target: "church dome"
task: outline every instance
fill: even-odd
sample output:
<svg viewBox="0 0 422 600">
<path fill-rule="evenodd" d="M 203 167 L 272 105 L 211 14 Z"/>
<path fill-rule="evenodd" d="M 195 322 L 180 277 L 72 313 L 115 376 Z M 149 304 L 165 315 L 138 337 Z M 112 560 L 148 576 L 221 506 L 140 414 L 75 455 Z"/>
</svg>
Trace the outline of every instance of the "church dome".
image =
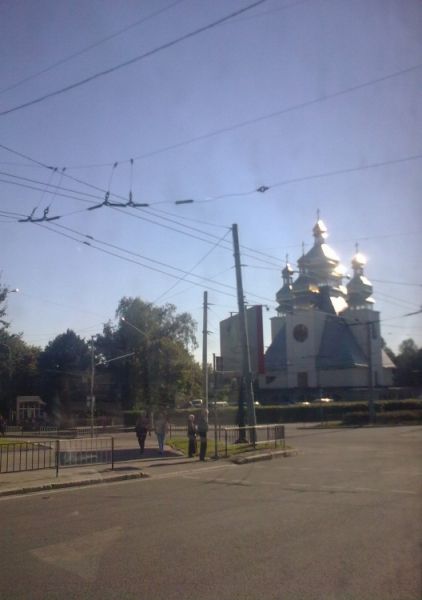
<svg viewBox="0 0 422 600">
<path fill-rule="evenodd" d="M 368 307 L 375 303 L 371 295 L 373 291 L 373 287 L 371 283 L 364 274 L 364 267 L 367 261 L 366 257 L 356 250 L 356 254 L 352 257 L 351 263 L 354 274 L 347 286 L 347 300 L 350 307 L 358 308 L 361 307 Z"/>
<path fill-rule="evenodd" d="M 340 286 L 345 275 L 345 268 L 341 265 L 339 257 L 336 253 L 325 241 L 328 236 L 328 231 L 324 222 L 319 217 L 313 228 L 314 244 L 312 248 L 298 260 L 300 272 L 309 276 L 317 285 L 327 285 L 331 287 L 336 287 Z"/>
</svg>

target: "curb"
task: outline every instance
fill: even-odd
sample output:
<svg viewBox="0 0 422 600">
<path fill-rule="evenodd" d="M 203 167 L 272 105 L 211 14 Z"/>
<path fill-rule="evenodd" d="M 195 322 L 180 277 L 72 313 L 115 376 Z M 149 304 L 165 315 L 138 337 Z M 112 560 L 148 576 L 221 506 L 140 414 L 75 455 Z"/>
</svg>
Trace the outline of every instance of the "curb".
<svg viewBox="0 0 422 600">
<path fill-rule="evenodd" d="M 66 488 L 77 487 L 81 487 L 90 485 L 103 484 L 114 482 L 146 478 L 151 477 L 143 472 L 139 473 L 135 473 L 113 476 L 102 479 L 89 479 L 52 483 L 12 489 L 0 491 L 0 497 L 4 497 L 17 495 L 21 495 L 38 492 L 49 491 Z"/>
<path fill-rule="evenodd" d="M 283 450 L 271 452 L 265 452 L 253 454 L 249 456 L 244 456 L 246 455 L 230 458 L 231 462 L 237 464 L 245 464 L 262 461 L 276 459 L 274 458 L 295 456 L 298 454 L 298 450 L 290 449 L 288 450 Z"/>
</svg>

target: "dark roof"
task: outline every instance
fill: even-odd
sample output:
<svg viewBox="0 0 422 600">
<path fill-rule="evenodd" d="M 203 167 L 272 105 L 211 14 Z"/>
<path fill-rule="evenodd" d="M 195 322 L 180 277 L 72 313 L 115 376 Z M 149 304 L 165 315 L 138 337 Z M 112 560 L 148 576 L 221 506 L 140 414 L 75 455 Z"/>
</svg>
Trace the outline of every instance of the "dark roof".
<svg viewBox="0 0 422 600">
<path fill-rule="evenodd" d="M 265 354 L 265 371 L 276 371 L 285 368 L 287 364 L 286 330 L 286 325 L 283 324 Z"/>
<path fill-rule="evenodd" d="M 327 318 L 325 324 L 320 347 L 317 359 L 317 368 L 323 369 L 340 368 L 346 368 L 358 366 L 368 366 L 368 360 L 358 344 L 346 322 L 338 318 Z"/>
</svg>

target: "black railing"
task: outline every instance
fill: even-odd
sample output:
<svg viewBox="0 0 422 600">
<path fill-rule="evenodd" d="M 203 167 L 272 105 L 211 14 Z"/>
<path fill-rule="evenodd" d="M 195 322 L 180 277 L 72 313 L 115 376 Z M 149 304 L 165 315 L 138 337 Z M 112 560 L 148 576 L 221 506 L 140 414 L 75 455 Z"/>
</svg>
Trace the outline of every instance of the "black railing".
<svg viewBox="0 0 422 600">
<path fill-rule="evenodd" d="M 114 437 L 101 438 L 94 437 L 92 438 L 84 438 L 64 440 L 34 441 L 23 441 L 9 442 L 0 444 L 0 473 L 10 473 L 24 471 L 32 471 L 44 469 L 55 469 L 57 475 L 60 468 L 71 466 L 80 466 L 96 464 L 110 464 L 114 469 Z"/>
<path fill-rule="evenodd" d="M 8 473 L 22 471 L 30 471 L 51 468 L 55 468 L 55 449 L 54 442 L 29 442 L 23 441 L 4 444 L 0 444 L 0 473 Z"/>
<path fill-rule="evenodd" d="M 243 450 L 250 448 L 262 448 L 275 449 L 279 447 L 285 449 L 285 429 L 283 425 L 275 424 L 270 425 L 251 426 L 239 427 L 227 427 L 223 428 L 224 436 L 224 452 L 226 457 L 231 453 L 236 453 L 236 449 Z M 229 447 L 231 450 L 229 453 Z"/>
</svg>

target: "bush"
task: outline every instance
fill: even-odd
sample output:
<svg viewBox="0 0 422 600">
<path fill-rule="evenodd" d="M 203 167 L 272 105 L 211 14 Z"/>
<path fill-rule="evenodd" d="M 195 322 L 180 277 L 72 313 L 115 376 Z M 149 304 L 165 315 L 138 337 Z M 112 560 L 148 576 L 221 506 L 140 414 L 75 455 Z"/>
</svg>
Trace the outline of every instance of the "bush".
<svg viewBox="0 0 422 600">
<path fill-rule="evenodd" d="M 413 423 L 422 423 L 422 410 L 401 410 L 401 411 L 376 413 L 376 424 L 390 424 Z M 342 420 L 344 425 L 364 425 L 369 424 L 369 411 L 364 412 L 347 413 Z"/>
</svg>

